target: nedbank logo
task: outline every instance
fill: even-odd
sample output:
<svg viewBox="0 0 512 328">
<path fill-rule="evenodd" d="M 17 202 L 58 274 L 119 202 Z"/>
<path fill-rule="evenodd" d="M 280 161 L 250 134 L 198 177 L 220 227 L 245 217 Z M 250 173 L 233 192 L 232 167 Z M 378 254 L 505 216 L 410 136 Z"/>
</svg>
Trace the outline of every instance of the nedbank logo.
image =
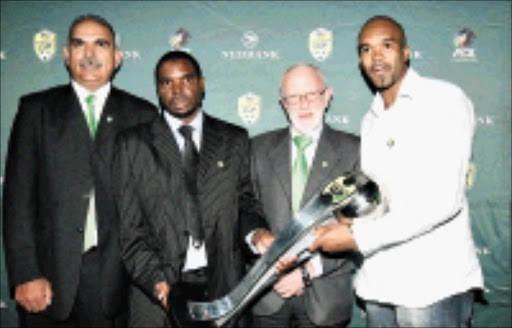
<svg viewBox="0 0 512 328">
<path fill-rule="evenodd" d="M 259 38 L 257 34 L 252 31 L 248 31 L 244 33 L 241 39 L 241 41 L 245 48 L 250 49 L 252 49 L 256 47 L 259 41 Z"/>
<path fill-rule="evenodd" d="M 117 47 L 121 49 L 123 53 L 123 60 L 140 60 L 141 58 L 141 54 L 139 50 L 125 50 L 121 47 L 121 43 L 122 39 L 120 34 L 118 33 L 116 33 L 115 39 L 115 43 Z"/>
<path fill-rule="evenodd" d="M 223 59 L 234 60 L 279 60 L 279 54 L 277 50 L 261 50 L 257 49 L 260 41 L 260 37 L 253 31 L 247 31 L 242 34 L 240 41 L 244 49 L 226 50 L 221 50 L 221 56 Z"/>
</svg>

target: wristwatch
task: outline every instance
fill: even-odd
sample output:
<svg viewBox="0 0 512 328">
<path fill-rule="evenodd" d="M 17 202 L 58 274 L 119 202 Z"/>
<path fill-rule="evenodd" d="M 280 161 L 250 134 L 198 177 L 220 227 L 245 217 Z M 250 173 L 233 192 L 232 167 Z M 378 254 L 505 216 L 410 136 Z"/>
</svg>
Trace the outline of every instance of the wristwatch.
<svg viewBox="0 0 512 328">
<path fill-rule="evenodd" d="M 301 269 L 302 273 L 302 279 L 305 287 L 307 287 L 311 286 L 312 283 L 310 275 L 306 267 L 302 267 Z"/>
</svg>

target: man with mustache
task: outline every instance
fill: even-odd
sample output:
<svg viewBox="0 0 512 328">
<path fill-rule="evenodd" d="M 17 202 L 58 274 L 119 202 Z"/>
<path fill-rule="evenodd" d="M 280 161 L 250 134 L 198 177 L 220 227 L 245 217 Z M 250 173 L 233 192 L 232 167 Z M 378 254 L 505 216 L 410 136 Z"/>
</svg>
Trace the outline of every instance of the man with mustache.
<svg viewBox="0 0 512 328">
<path fill-rule="evenodd" d="M 358 250 L 366 257 L 356 277 L 355 286 L 357 295 L 364 299 L 369 327 L 470 327 L 474 289 L 481 290 L 483 286 L 482 274 L 470 228 L 469 211 L 466 196 L 468 170 L 475 124 L 472 103 L 460 88 L 448 82 L 422 77 L 409 66 L 410 52 L 403 29 L 399 23 L 387 16 L 377 16 L 368 20 L 360 30 L 358 38 L 359 63 L 363 73 L 376 94 L 370 109 L 363 119 L 361 137 L 361 165 L 364 172 L 378 183 L 389 208 L 388 212 L 374 220 L 357 219 L 351 224 L 341 224 L 322 227 L 317 230 L 318 238 L 310 248 L 331 251 Z"/>
<path fill-rule="evenodd" d="M 111 86 L 111 80 L 122 63 L 122 51 L 115 45 L 115 33 L 111 25 L 101 17 L 93 15 L 76 17 L 70 26 L 67 43 L 63 50 L 63 57 L 71 78 L 71 83 L 24 96 L 20 100 L 19 107 L 11 133 L 6 165 L 4 196 L 4 238 L 8 280 L 18 306 L 20 326 L 33 327 L 73 326 L 90 327 L 104 327 L 125 326 L 127 315 L 127 276 L 122 263 L 119 247 L 119 222 L 111 192 L 111 165 L 114 141 L 118 132 L 126 128 L 149 120 L 156 116 L 157 110 L 151 103 Z"/>
<path fill-rule="evenodd" d="M 185 295 L 197 300 L 212 300 L 224 296 L 234 288 L 242 277 L 244 269 L 242 250 L 248 243 L 263 252 L 272 241 L 262 216 L 261 208 L 254 195 L 250 179 L 249 135 L 245 129 L 215 118 L 204 112 L 202 106 L 205 90 L 205 81 L 199 63 L 191 54 L 180 51 L 170 51 L 162 56 L 155 67 L 155 81 L 162 115 L 154 120 L 121 133 L 117 142 L 113 169 L 116 199 L 121 219 L 120 235 L 122 255 L 129 273 L 134 282 L 130 295 L 130 327 L 161 327 L 173 325 L 167 316 L 169 300 L 178 284 L 192 288 L 183 288 Z"/>
</svg>

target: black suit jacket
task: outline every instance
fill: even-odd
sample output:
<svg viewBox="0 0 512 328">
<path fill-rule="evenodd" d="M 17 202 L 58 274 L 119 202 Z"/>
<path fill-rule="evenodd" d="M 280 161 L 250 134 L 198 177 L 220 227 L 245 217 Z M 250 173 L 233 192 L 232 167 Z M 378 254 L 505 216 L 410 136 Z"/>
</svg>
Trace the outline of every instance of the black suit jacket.
<svg viewBox="0 0 512 328">
<path fill-rule="evenodd" d="M 114 169 L 117 203 L 121 217 L 121 241 L 122 255 L 130 275 L 136 284 L 151 298 L 155 282 L 166 281 L 172 285 L 180 280 L 188 244 L 188 237 L 185 231 L 185 216 L 183 194 L 186 190 L 180 151 L 171 130 L 162 116 L 150 123 L 129 130 L 119 135 Z M 247 131 L 239 127 L 219 120 L 205 114 L 198 172 L 198 194 L 202 216 L 208 264 L 208 295 L 212 300 L 225 295 L 237 284 L 243 273 L 242 245 L 245 234 L 259 227 L 266 227 L 261 216 L 261 210 L 251 190 L 249 141 Z"/>
<path fill-rule="evenodd" d="M 293 215 L 291 200 L 291 140 L 289 128 L 269 132 L 256 137 L 252 141 L 252 177 L 257 196 L 261 202 L 268 223 L 275 234 L 279 234 Z M 312 286 L 305 289 L 304 299 L 308 316 L 317 325 L 330 325 L 348 320 L 351 316 L 353 299 L 351 284 L 351 274 L 355 267 L 351 258 L 354 254 L 346 253 L 337 257 L 322 254 L 323 275 L 312 280 Z M 359 168 L 359 137 L 333 129 L 325 124 L 318 144 L 301 203 L 303 207 L 311 197 L 316 194 L 331 181 L 346 172 Z M 272 290 L 263 296 L 253 309 L 253 313 L 260 315 L 268 315 L 277 311 L 282 305 L 285 300 Z"/>
<path fill-rule="evenodd" d="M 94 186 L 95 191 L 98 227 L 98 248 L 100 255 L 102 297 L 101 301 L 107 316 L 115 316 L 126 306 L 126 276 L 120 256 L 118 236 L 118 220 L 111 190 L 111 165 L 114 141 L 117 133 L 126 128 L 156 117 L 157 109 L 148 102 L 113 87 L 108 95 L 99 123 L 96 138 L 92 139 L 76 94 L 71 85 L 64 85 L 22 97 L 11 133 L 6 165 L 4 197 L 4 236 L 6 261 L 10 288 L 14 289 L 17 285 L 43 276 L 50 281 L 53 291 L 52 305 L 46 311 L 57 320 L 62 320 L 69 315 L 77 289 L 83 248 L 83 232 L 89 200 L 86 196 Z"/>
</svg>

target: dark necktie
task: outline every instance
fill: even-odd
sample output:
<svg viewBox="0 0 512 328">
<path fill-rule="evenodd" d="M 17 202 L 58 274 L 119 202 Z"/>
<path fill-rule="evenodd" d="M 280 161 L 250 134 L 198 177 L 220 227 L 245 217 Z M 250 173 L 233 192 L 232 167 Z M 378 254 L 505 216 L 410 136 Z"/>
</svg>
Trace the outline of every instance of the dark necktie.
<svg viewBox="0 0 512 328">
<path fill-rule="evenodd" d="M 199 160 L 199 155 L 192 138 L 192 132 L 193 128 L 189 125 L 183 125 L 179 128 L 179 132 L 183 135 L 184 139 L 183 158 L 182 156 L 185 179 L 185 183 L 188 193 L 186 199 L 187 221 L 187 230 L 191 237 L 194 247 L 200 247 L 204 238 L 201 223 L 197 187 L 197 175 Z"/>
</svg>

